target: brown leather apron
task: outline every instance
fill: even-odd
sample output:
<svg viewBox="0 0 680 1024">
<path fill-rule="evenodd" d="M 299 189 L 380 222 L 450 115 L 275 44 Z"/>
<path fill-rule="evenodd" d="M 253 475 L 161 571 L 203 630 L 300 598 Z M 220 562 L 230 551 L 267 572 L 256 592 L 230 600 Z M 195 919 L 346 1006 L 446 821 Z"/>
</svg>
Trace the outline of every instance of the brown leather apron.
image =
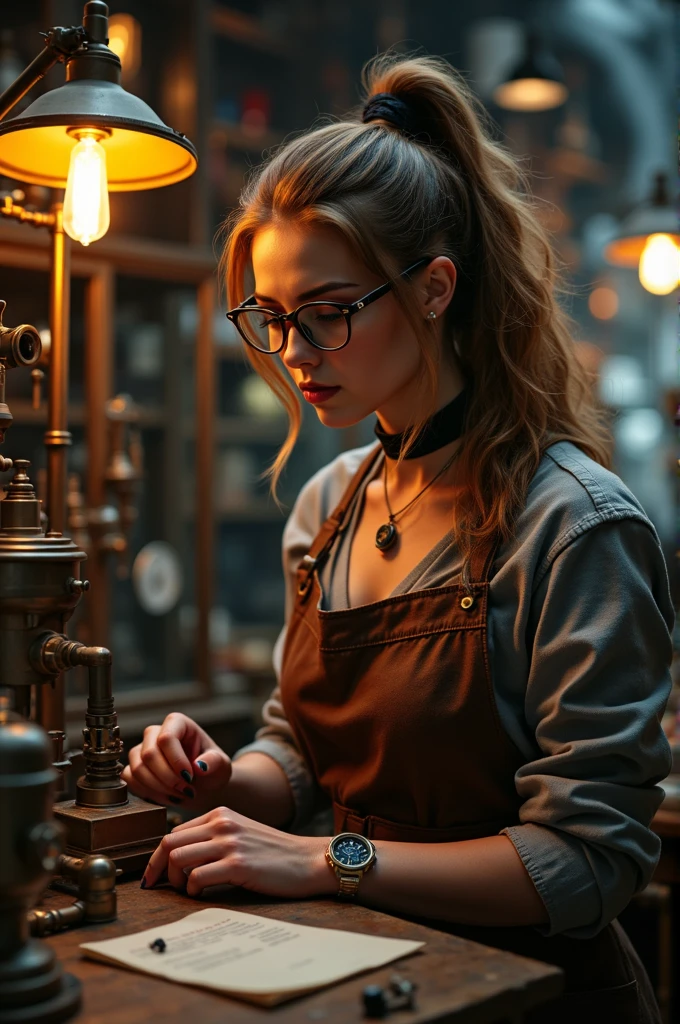
<svg viewBox="0 0 680 1024">
<path fill-rule="evenodd" d="M 283 707 L 305 760 L 333 805 L 335 832 L 355 831 L 374 839 L 401 842 L 447 842 L 491 836 L 518 822 L 520 802 L 514 783 L 515 772 L 526 761 L 502 727 L 493 695 L 487 646 L 487 612 L 489 576 L 498 542 L 487 543 L 473 554 L 463 583 L 404 594 L 369 605 L 332 612 L 319 610 L 320 590 L 317 573 L 346 524 L 359 487 L 382 453 L 379 448 L 370 452 L 298 568 L 296 601 L 288 625 L 281 677 Z M 660 1020 L 650 983 L 627 937 L 616 921 L 591 939 L 581 940 L 560 935 L 547 938 L 531 927 L 486 928 L 419 919 L 429 926 L 563 967 L 566 975 L 566 994 L 525 1019 L 533 1024 L 559 1024 L 579 1014 L 581 1024 L 615 1018 L 619 1024 L 657 1024 Z"/>
</svg>

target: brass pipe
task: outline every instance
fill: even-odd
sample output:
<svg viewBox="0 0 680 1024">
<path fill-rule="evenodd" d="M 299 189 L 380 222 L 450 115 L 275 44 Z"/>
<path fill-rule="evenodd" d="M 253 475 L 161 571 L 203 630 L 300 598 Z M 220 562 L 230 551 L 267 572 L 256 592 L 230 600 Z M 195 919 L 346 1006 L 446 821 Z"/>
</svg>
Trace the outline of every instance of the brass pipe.
<svg viewBox="0 0 680 1024">
<path fill-rule="evenodd" d="M 63 205 L 57 202 L 52 208 L 55 218 L 52 230 L 52 265 L 50 287 L 50 329 L 51 333 L 48 426 L 44 440 L 47 450 L 47 489 L 49 526 L 51 531 L 64 534 L 66 526 L 67 463 L 66 450 L 73 441 L 68 429 L 69 325 L 70 319 L 70 242 L 63 228 Z"/>
<path fill-rule="evenodd" d="M 54 223 L 52 227 L 52 261 L 50 285 L 50 328 L 51 336 L 48 413 L 48 427 L 43 438 L 47 451 L 47 511 L 50 531 L 64 534 L 66 529 L 67 461 L 67 448 L 73 443 L 68 428 L 69 323 L 70 319 L 70 241 L 63 228 L 63 203 L 55 203 L 52 208 Z M 38 721 L 47 730 L 65 730 L 65 688 L 64 677 L 61 673 L 51 685 L 41 687 Z"/>
<path fill-rule="evenodd" d="M 103 509 L 107 505 L 105 473 L 107 463 L 108 423 L 105 406 L 112 390 L 113 366 L 113 299 L 114 285 L 112 271 L 104 266 L 87 284 L 85 300 L 85 374 L 86 420 L 88 451 L 87 459 L 88 469 L 85 479 L 87 513 Z M 95 638 L 104 646 L 108 646 L 111 596 L 108 569 L 109 551 L 92 542 L 88 564 L 88 573 L 95 599 L 89 602 L 87 609 L 88 638 Z"/>
<path fill-rule="evenodd" d="M 28 915 L 29 932 L 35 936 L 43 936 L 85 923 L 102 923 L 115 920 L 117 915 L 116 877 L 118 873 L 114 862 L 101 854 L 91 855 L 81 858 L 61 854 L 57 859 L 56 873 L 77 883 L 77 900 L 68 907 L 50 910 L 33 910 Z"/>
<path fill-rule="evenodd" d="M 111 808 L 128 804 L 127 784 L 120 778 L 123 766 L 119 759 L 123 753 L 123 745 L 119 731 L 112 693 L 111 674 L 112 653 L 104 647 L 86 646 L 54 632 L 48 632 L 38 637 L 28 653 L 34 671 L 50 677 L 79 665 L 87 667 L 89 675 L 86 726 L 83 731 L 85 772 L 76 785 L 76 803 L 78 807 Z"/>
</svg>

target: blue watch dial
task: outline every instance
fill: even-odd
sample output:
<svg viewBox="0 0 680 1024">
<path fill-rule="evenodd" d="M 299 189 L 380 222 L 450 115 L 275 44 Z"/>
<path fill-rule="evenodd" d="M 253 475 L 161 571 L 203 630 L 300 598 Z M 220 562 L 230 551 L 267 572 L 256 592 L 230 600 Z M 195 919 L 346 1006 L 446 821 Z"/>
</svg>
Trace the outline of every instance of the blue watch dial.
<svg viewBox="0 0 680 1024">
<path fill-rule="evenodd" d="M 332 850 L 334 856 L 344 867 L 357 868 L 362 866 L 370 859 L 371 853 L 370 846 L 359 838 L 344 837 L 333 843 Z"/>
</svg>

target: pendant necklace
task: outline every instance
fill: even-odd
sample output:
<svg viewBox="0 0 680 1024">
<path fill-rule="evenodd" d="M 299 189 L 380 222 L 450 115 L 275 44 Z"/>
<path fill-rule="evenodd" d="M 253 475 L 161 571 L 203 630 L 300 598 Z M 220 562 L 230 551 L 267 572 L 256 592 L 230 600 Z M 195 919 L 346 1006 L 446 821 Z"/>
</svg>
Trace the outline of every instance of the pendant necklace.
<svg viewBox="0 0 680 1024">
<path fill-rule="evenodd" d="M 376 533 L 375 540 L 376 547 L 382 552 L 389 550 L 396 542 L 398 534 L 395 522 L 420 498 L 452 464 L 459 453 L 458 448 L 451 457 L 439 471 L 411 501 L 401 509 L 393 513 L 389 503 L 387 487 L 387 459 L 384 460 L 383 482 L 385 503 L 388 511 L 388 521 L 379 527 Z"/>
</svg>

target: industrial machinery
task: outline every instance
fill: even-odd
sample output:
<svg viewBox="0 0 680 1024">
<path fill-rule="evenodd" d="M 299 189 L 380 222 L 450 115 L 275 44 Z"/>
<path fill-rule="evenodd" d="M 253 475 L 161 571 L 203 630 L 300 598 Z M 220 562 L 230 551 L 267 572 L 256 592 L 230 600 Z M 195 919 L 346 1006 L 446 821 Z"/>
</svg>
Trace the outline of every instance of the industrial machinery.
<svg viewBox="0 0 680 1024">
<path fill-rule="evenodd" d="M 88 698 L 83 735 L 84 773 L 77 781 L 75 799 L 56 803 L 54 814 L 64 828 L 67 855 L 81 857 L 98 854 L 108 856 L 121 868 L 129 872 L 142 868 L 166 831 L 166 810 L 129 794 L 121 777 L 123 745 L 119 733 L 111 686 L 111 652 L 104 647 L 89 646 L 67 639 L 64 627 L 90 583 L 81 578 L 80 567 L 86 556 L 67 535 L 41 525 L 41 508 L 28 473 L 29 461 L 0 459 L 0 470 L 13 469 L 13 477 L 0 504 L 0 685 L 14 688 L 16 711 L 24 717 L 45 721 L 41 713 L 47 693 L 61 674 L 76 666 L 85 666 L 89 677 Z M 5 399 L 5 376 L 8 368 L 34 366 L 40 357 L 41 343 L 36 329 L 26 324 L 10 329 L 0 323 L 0 435 L 4 435 L 13 420 Z M 64 752 L 65 731 L 53 728 L 47 731 L 53 746 L 53 764 L 62 774 L 72 767 Z"/>
<path fill-rule="evenodd" d="M 0 828 L 0 1024 L 66 1021 L 79 1010 L 81 993 L 79 980 L 63 972 L 50 946 L 30 938 L 29 912 L 51 875 L 55 872 L 62 845 L 61 829 L 51 819 L 51 790 L 58 773 L 51 765 L 51 747 L 45 731 L 35 723 L 26 721 L 8 709 L 9 700 L 5 697 L 0 707 L 0 820 L 12 826 Z"/>
</svg>

